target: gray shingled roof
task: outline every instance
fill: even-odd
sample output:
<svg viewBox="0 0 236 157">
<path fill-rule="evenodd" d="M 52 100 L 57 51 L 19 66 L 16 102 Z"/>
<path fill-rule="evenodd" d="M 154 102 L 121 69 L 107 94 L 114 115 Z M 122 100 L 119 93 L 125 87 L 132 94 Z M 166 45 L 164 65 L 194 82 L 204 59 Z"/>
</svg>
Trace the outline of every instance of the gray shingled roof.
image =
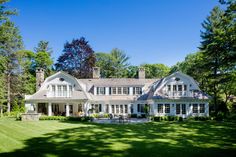
<svg viewBox="0 0 236 157">
<path fill-rule="evenodd" d="M 99 87 L 100 86 L 110 86 L 110 87 L 114 86 L 118 87 L 119 86 L 142 86 L 147 84 L 151 84 L 159 79 L 143 79 L 127 78 L 101 78 L 99 79 L 78 79 L 82 82 L 86 84 L 89 84 L 94 85 Z"/>
</svg>

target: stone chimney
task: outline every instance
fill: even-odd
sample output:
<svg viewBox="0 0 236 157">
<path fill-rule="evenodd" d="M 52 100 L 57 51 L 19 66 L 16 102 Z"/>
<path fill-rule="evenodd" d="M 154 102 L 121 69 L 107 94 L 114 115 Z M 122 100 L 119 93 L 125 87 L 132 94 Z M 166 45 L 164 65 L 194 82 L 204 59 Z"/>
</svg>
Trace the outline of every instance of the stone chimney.
<svg viewBox="0 0 236 157">
<path fill-rule="evenodd" d="M 100 77 L 100 68 L 98 67 L 93 67 L 93 79 L 99 79 Z"/>
<path fill-rule="evenodd" d="M 138 78 L 141 79 L 145 79 L 145 71 L 144 67 L 139 67 L 138 72 Z"/>
<path fill-rule="evenodd" d="M 38 91 L 39 90 L 41 86 L 44 81 L 44 69 L 42 68 L 36 68 L 36 91 Z"/>
</svg>

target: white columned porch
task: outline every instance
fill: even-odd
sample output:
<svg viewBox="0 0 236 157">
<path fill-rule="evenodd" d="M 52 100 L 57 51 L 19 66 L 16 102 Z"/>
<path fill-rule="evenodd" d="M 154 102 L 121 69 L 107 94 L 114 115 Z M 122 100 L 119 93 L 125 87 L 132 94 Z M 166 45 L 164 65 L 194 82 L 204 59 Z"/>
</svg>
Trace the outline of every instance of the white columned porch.
<svg viewBox="0 0 236 157">
<path fill-rule="evenodd" d="M 48 104 L 48 116 L 52 116 L 52 105 L 50 101 Z"/>
<path fill-rule="evenodd" d="M 34 105 L 35 112 L 38 113 L 38 103 L 34 103 L 33 105 Z"/>
<path fill-rule="evenodd" d="M 68 117 L 70 113 L 69 112 L 69 103 L 66 103 L 66 117 Z"/>
</svg>

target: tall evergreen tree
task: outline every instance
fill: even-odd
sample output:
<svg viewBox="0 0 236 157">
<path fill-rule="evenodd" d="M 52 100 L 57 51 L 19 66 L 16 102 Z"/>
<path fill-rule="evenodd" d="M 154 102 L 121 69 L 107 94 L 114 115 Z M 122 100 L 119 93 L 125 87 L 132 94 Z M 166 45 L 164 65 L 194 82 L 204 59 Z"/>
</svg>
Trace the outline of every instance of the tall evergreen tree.
<svg viewBox="0 0 236 157">
<path fill-rule="evenodd" d="M 50 46 L 49 48 L 49 43 L 50 42 L 46 41 L 41 40 L 41 42 L 40 40 L 37 46 L 37 47 L 34 48 L 34 49 L 36 53 L 41 52 L 46 52 L 51 56 L 53 52 L 52 48 Z"/>
<path fill-rule="evenodd" d="M 56 70 L 61 70 L 66 71 L 72 75 L 78 78 L 90 78 L 92 75 L 92 67 L 96 66 L 95 65 L 95 55 L 93 50 L 83 36 L 79 39 L 73 39 L 71 43 L 67 42 L 66 43 L 64 46 L 63 54 L 59 57 L 56 64 L 55 63 Z"/>
<path fill-rule="evenodd" d="M 6 64 L 5 66 L 6 68 L 4 72 L 4 75 L 6 79 L 7 99 L 7 111 L 10 112 L 10 110 L 11 104 L 10 106 L 11 100 L 11 86 L 13 78 L 14 73 L 16 72 L 17 64 L 17 60 L 16 51 L 22 49 L 23 45 L 22 39 L 19 32 L 18 28 L 12 22 L 8 21 L 7 21 L 1 25 L 0 28 L 0 55 L 6 58 Z"/>
</svg>

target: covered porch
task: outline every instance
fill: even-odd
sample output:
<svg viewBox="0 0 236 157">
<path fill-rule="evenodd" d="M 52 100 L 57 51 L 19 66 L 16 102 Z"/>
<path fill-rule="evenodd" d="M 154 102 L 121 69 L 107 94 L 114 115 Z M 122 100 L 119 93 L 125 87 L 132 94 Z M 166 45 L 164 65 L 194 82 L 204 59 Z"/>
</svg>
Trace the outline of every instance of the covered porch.
<svg viewBox="0 0 236 157">
<path fill-rule="evenodd" d="M 87 115 L 88 109 L 85 101 L 82 101 L 78 102 L 35 102 L 31 103 L 30 108 L 28 108 L 28 110 L 32 110 L 36 112 L 37 113 L 41 113 L 42 115 L 55 116 L 83 116 Z"/>
</svg>

